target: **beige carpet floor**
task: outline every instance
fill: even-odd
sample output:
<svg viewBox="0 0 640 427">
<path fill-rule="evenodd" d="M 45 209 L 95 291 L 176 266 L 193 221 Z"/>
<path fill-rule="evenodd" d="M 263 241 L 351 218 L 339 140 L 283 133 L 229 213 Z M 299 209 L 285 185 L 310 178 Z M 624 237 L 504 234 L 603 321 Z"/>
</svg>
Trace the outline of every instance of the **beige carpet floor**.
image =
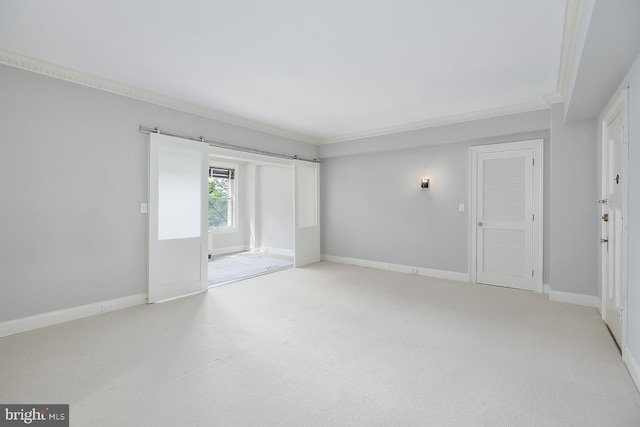
<svg viewBox="0 0 640 427">
<path fill-rule="evenodd" d="M 71 426 L 412 426 L 640 426 L 640 395 L 635 388 L 606 329 L 595 309 L 550 302 L 545 296 L 527 292 L 320 262 L 307 268 L 287 270 L 212 289 L 207 293 L 160 304 L 136 307 L 0 339 L 0 403 L 71 403 Z"/>
</svg>

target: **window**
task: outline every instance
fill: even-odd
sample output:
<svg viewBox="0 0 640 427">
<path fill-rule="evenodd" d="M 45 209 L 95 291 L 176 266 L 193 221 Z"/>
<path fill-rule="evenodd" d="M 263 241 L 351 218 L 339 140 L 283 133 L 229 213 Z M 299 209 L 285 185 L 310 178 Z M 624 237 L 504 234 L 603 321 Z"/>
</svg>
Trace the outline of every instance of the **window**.
<svg viewBox="0 0 640 427">
<path fill-rule="evenodd" d="M 235 169 L 216 167 L 209 167 L 209 186 L 208 209 L 208 224 L 209 228 L 220 229 L 230 229 L 235 227 L 234 215 L 235 205 Z"/>
</svg>

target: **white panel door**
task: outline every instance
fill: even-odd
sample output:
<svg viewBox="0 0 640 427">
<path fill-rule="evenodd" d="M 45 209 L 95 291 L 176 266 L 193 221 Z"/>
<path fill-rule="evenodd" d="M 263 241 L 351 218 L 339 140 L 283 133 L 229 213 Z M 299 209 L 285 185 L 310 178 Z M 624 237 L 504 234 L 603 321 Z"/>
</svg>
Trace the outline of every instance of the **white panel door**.
<svg viewBox="0 0 640 427">
<path fill-rule="evenodd" d="M 293 160 L 294 186 L 294 266 L 298 267 L 321 261 L 320 246 L 319 191 L 319 164 L 305 161 Z"/>
<path fill-rule="evenodd" d="M 624 177 L 626 176 L 624 168 L 624 160 L 626 156 L 626 147 L 624 135 L 624 122 L 625 110 L 621 110 L 606 126 L 605 132 L 607 136 L 606 145 L 608 152 L 608 164 L 604 165 L 603 170 L 605 184 L 604 188 L 607 201 L 605 207 L 604 226 L 605 236 L 603 240 L 605 253 L 603 266 L 605 293 L 605 320 L 618 345 L 622 347 L 623 282 L 624 278 L 623 262 L 625 245 L 623 241 L 624 217 L 623 213 L 625 188 Z"/>
<path fill-rule="evenodd" d="M 208 144 L 151 133 L 150 138 L 149 223 L 148 303 L 205 291 L 208 287 L 207 250 L 207 186 Z"/>
<path fill-rule="evenodd" d="M 482 153 L 477 155 L 477 202 L 476 213 L 477 225 L 476 250 L 477 260 L 476 281 L 480 283 L 504 286 L 522 289 L 534 290 L 533 269 L 533 179 L 532 167 L 533 149 L 522 149 L 509 151 Z"/>
</svg>

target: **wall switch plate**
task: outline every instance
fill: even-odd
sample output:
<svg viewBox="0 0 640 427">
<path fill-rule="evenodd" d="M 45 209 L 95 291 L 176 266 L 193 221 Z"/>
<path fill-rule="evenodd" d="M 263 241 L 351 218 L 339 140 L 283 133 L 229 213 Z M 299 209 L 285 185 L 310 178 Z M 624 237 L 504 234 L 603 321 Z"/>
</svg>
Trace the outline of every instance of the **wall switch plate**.
<svg viewBox="0 0 640 427">
<path fill-rule="evenodd" d="M 140 206 L 140 213 L 143 214 L 149 213 L 148 212 L 148 204 L 146 203 L 141 203 Z"/>
<path fill-rule="evenodd" d="M 464 212 L 465 209 L 465 205 L 463 204 L 459 204 L 459 212 Z"/>
</svg>

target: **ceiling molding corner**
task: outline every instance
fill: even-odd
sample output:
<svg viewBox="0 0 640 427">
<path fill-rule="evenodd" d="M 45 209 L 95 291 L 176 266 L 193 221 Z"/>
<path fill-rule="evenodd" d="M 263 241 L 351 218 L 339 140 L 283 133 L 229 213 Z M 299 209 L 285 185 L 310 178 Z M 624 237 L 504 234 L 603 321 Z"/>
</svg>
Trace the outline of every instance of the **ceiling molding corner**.
<svg viewBox="0 0 640 427">
<path fill-rule="evenodd" d="M 195 104 L 190 103 L 139 88 L 123 84 L 87 73 L 82 72 L 12 52 L 0 49 L 0 63 L 9 66 L 92 88 L 168 108 L 200 116 L 249 129 L 283 137 L 305 143 L 318 144 L 318 140 L 308 136 L 229 114 Z"/>
<path fill-rule="evenodd" d="M 488 119 L 517 114 L 549 109 L 551 103 L 560 102 L 556 99 L 562 99 L 558 94 L 544 96 L 544 99 L 490 109 L 482 110 L 454 115 L 435 118 L 422 121 L 387 127 L 339 135 L 321 139 L 318 143 L 322 145 L 379 136 L 436 127 L 456 124 L 484 119 Z M 553 98 L 554 102 L 550 102 Z"/>
<path fill-rule="evenodd" d="M 582 20 L 584 12 L 584 0 L 567 0 L 565 18 L 562 47 L 561 51 L 560 66 L 558 75 L 557 92 L 565 100 L 568 95 L 570 77 L 575 66 L 576 46 L 580 29 L 580 24 Z"/>
<path fill-rule="evenodd" d="M 551 93 L 553 94 L 548 94 L 544 96 L 544 99 L 550 107 L 553 104 L 564 102 L 564 97 L 559 93 Z"/>
</svg>

